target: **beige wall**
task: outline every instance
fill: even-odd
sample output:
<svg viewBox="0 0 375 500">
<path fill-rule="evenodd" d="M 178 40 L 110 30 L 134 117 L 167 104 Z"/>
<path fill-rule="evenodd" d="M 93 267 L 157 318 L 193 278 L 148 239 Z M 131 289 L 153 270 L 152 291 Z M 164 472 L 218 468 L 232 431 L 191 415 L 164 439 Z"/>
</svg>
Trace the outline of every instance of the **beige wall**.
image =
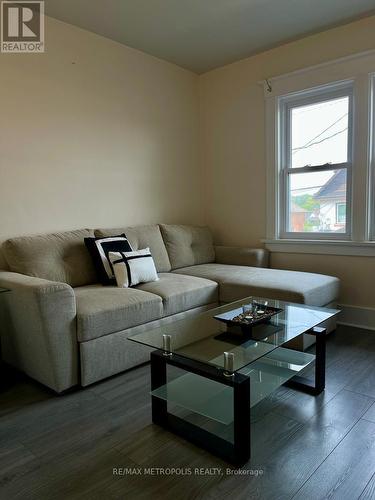
<svg viewBox="0 0 375 500">
<path fill-rule="evenodd" d="M 19 235 L 84 227 L 110 226 L 154 222 L 202 222 L 203 209 L 202 186 L 199 169 L 198 106 L 198 79 L 197 75 L 145 54 L 83 30 L 52 19 L 46 19 L 46 53 L 36 55 L 0 54 L 0 240 Z"/>
<path fill-rule="evenodd" d="M 201 223 L 205 221 L 213 228 L 218 242 L 258 246 L 266 231 L 265 126 L 263 90 L 257 83 L 261 79 L 375 47 L 375 16 L 349 25 L 312 36 L 208 73 L 199 77 L 175 66 L 91 33 L 52 19 L 47 19 L 46 34 L 47 53 L 43 55 L 0 55 L 1 112 L 0 157 L 0 241 L 12 236 L 76 228 L 166 221 Z M 373 284 L 375 278 L 375 258 L 274 254 L 271 261 L 274 267 L 330 273 L 343 278 L 341 302 L 375 307 Z"/>
<path fill-rule="evenodd" d="M 375 16 L 300 40 L 207 73 L 201 77 L 201 113 L 203 164 L 206 171 L 206 216 L 208 224 L 213 228 L 218 241 L 229 244 L 240 244 L 259 245 L 261 239 L 266 237 L 266 173 L 265 150 L 265 111 L 263 89 L 256 83 L 260 80 L 361 51 L 375 48 Z M 375 258 L 369 258 L 281 254 L 272 254 L 272 267 L 311 271 L 337 275 L 344 280 L 340 299 L 343 303 L 375 307 L 374 283 L 375 279 Z"/>
</svg>

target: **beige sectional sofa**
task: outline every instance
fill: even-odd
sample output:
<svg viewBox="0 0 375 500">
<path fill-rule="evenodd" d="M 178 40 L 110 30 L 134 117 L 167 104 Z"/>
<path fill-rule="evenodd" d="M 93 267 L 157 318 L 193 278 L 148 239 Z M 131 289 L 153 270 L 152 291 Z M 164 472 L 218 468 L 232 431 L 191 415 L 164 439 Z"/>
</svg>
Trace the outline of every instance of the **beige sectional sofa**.
<svg viewBox="0 0 375 500">
<path fill-rule="evenodd" d="M 147 361 L 148 353 L 146 349 L 127 340 L 128 334 L 201 312 L 220 303 L 254 295 L 319 306 L 333 304 L 338 297 L 339 280 L 333 277 L 308 273 L 269 269 L 267 252 L 261 249 L 215 246 L 209 229 L 203 227 L 172 225 L 149 225 L 135 227 L 92 230 L 88 229 L 38 236 L 14 238 L 4 243 L 3 252 L 10 270 L 0 271 L 0 287 L 11 289 L 11 293 L 3 294 L 1 317 L 2 356 L 5 361 L 19 368 L 35 379 L 56 391 L 61 392 L 78 384 L 85 386 Z M 84 238 L 91 236 L 113 236 L 124 232 L 134 249 L 150 247 L 159 276 L 159 281 L 139 285 L 134 288 L 124 289 L 99 284 L 89 255 L 84 244 Z"/>
</svg>

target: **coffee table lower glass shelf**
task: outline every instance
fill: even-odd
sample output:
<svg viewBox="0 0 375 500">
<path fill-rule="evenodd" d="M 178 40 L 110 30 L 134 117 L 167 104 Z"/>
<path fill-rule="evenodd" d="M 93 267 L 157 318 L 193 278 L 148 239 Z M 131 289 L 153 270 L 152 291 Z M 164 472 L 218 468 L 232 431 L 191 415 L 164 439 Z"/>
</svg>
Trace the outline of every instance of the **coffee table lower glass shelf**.
<svg viewBox="0 0 375 500">
<path fill-rule="evenodd" d="M 313 307 L 258 298 L 256 300 L 265 302 L 280 311 L 264 322 L 245 329 L 232 324 L 231 317 L 235 317 L 253 298 L 248 298 L 207 311 L 196 316 L 167 324 L 162 327 L 145 330 L 128 338 L 133 341 L 157 349 L 151 353 L 151 383 L 152 417 L 153 422 L 208 450 L 235 465 L 242 465 L 249 460 L 251 451 L 250 432 L 251 408 L 278 389 L 282 384 L 315 396 L 325 389 L 325 352 L 326 330 L 319 325 L 337 315 L 340 311 L 333 309 Z M 288 343 L 305 334 L 313 335 L 316 341 L 315 354 L 295 350 Z M 313 370 L 312 381 L 300 376 Z M 222 318 L 229 318 L 229 323 L 217 320 L 218 315 Z"/>
<path fill-rule="evenodd" d="M 193 373 L 186 373 L 151 391 L 151 395 L 169 402 L 175 405 L 226 425 L 230 424 L 234 421 L 233 400 L 233 389 L 218 382 Z M 250 377 L 250 407 L 254 406 L 271 394 L 283 384 L 311 365 L 315 360 L 315 355 L 283 348 L 278 348 L 239 372 Z"/>
</svg>

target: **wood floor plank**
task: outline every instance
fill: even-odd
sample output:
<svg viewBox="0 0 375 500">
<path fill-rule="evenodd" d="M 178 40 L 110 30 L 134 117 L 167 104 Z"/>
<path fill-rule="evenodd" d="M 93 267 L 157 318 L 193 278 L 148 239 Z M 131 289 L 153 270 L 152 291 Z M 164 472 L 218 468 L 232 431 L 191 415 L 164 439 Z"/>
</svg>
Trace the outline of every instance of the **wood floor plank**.
<svg viewBox="0 0 375 500">
<path fill-rule="evenodd" d="M 375 368 L 374 370 L 375 362 L 375 352 L 369 352 L 362 366 L 362 370 L 357 370 L 352 379 L 346 386 L 347 389 L 375 398 Z"/>
<path fill-rule="evenodd" d="M 312 398 L 311 395 L 301 392 L 291 390 L 288 398 L 281 400 L 274 410 L 278 414 L 297 420 L 304 423 L 310 420 L 315 415 L 330 401 L 338 394 L 342 388 L 341 385 L 332 383 L 327 385 L 326 390 L 319 395 Z"/>
<path fill-rule="evenodd" d="M 87 414 L 98 405 L 98 401 L 90 391 L 78 391 L 76 392 L 59 397 L 49 394 L 48 398 L 42 399 L 37 398 L 33 403 L 29 403 L 17 408 L 17 410 L 7 413 L 1 417 L 0 434 L 0 439 L 13 437 L 16 440 L 21 440 L 28 436 L 37 436 L 39 432 L 44 432 L 49 429 L 55 429 L 58 425 L 63 424 L 72 420 L 76 417 Z"/>
<path fill-rule="evenodd" d="M 169 432 L 151 424 L 136 433 L 129 436 L 124 436 L 124 440 L 115 446 L 119 451 L 128 456 L 135 462 L 140 465 L 151 464 L 154 466 L 161 463 L 170 468 L 175 462 L 174 452 L 170 449 L 174 447 L 183 454 L 184 448 L 188 451 L 192 449 L 196 453 L 200 450 L 182 439 L 176 437 Z M 277 449 L 282 447 L 286 444 L 296 431 L 302 427 L 300 423 L 270 412 L 264 419 L 253 423 L 251 427 L 252 435 L 252 452 L 257 463 L 261 463 L 263 460 Z M 220 460 L 212 456 L 211 466 L 228 466 Z"/>
<path fill-rule="evenodd" d="M 0 392 L 0 419 L 2 419 L 8 415 L 11 416 L 18 414 L 18 412 L 26 408 L 30 405 L 35 405 L 43 401 L 50 401 L 52 396 L 52 392 L 31 380 L 22 376 L 19 382 L 9 383 L 10 387 L 5 391 Z"/>
<path fill-rule="evenodd" d="M 359 498 L 359 500 L 374 500 L 375 496 L 375 474 L 374 474 L 371 479 L 366 486 L 364 490 Z"/>
<path fill-rule="evenodd" d="M 261 465 L 265 472 L 261 478 L 237 478 L 223 479 L 216 491 L 211 492 L 210 498 L 223 498 L 227 495 L 233 495 L 236 499 L 262 498 L 262 500 L 282 498 L 291 498 L 303 485 L 340 442 L 371 405 L 374 401 L 370 398 L 347 391 L 342 391 L 336 396 L 302 427 L 290 439 L 281 449 L 271 450 L 269 456 Z"/>
<path fill-rule="evenodd" d="M 375 422 L 375 402 L 364 415 L 363 418 L 370 421 Z"/>
<path fill-rule="evenodd" d="M 101 492 L 102 498 L 108 499 L 117 497 L 104 494 L 114 480 L 113 469 L 121 467 L 134 467 L 133 463 L 114 449 L 110 450 L 93 449 L 87 452 L 64 454 L 51 460 L 45 457 L 34 461 L 33 466 L 25 469 L 20 467 L 14 470 L 11 479 L 1 486 L 0 497 L 5 499 L 20 500 L 66 500 L 84 498 L 93 498 Z M 126 491 L 124 483 L 124 493 Z"/>
<path fill-rule="evenodd" d="M 327 479 L 320 487 L 322 495 L 326 494 L 325 483 L 333 496 L 338 491 L 343 494 L 361 495 L 361 500 L 375 499 L 375 475 L 369 478 L 371 466 L 366 466 L 373 457 L 373 450 L 365 436 L 375 421 L 375 396 L 372 391 L 375 356 L 375 333 L 340 326 L 334 335 L 329 336 L 327 348 L 327 392 L 317 399 L 283 387 L 252 410 L 252 460 L 241 469 L 235 469 L 211 455 L 151 423 L 149 366 L 143 366 L 83 389 L 58 397 L 40 385 L 24 377 L 0 394 L 0 498 L 20 500 L 76 500 L 143 500 L 233 499 L 288 500 L 304 488 L 307 496 L 309 485 L 322 473 L 340 448 L 349 461 L 351 451 L 354 458 L 347 469 L 344 459 L 333 464 Z M 192 467 L 193 473 L 188 476 L 169 475 L 155 476 L 146 474 L 113 476 L 113 467 L 147 467 Z M 221 468 L 221 475 L 196 475 L 193 470 L 199 468 Z M 363 470 L 355 471 L 355 459 L 362 464 Z M 354 473 L 359 477 L 353 480 L 355 487 L 352 491 L 349 484 Z"/>
<path fill-rule="evenodd" d="M 3 441 L 0 445 L 0 482 L 6 480 L 7 475 L 10 471 L 16 467 L 24 467 L 28 463 L 36 459 L 36 457 L 20 443 L 13 441 L 9 441 L 5 442 Z"/>
<path fill-rule="evenodd" d="M 97 408 L 82 417 L 73 419 L 68 421 L 64 424 L 44 432 L 39 432 L 36 436 L 32 436 L 22 440 L 23 444 L 38 457 L 50 456 L 52 458 L 57 455 L 71 451 L 78 453 L 82 450 L 88 450 L 96 448 L 100 445 L 107 448 L 112 448 L 122 439 L 124 434 L 131 435 L 139 429 L 149 424 L 150 418 L 148 408 L 142 407 L 136 407 L 132 410 L 113 417 L 110 411 L 104 406 L 102 402 L 98 401 Z"/>
<path fill-rule="evenodd" d="M 88 389 L 95 394 L 107 400 L 115 400 L 119 397 L 126 396 L 130 399 L 131 395 L 130 391 L 133 393 L 139 390 L 140 386 L 144 389 L 149 390 L 150 386 L 150 366 L 149 364 L 141 366 L 105 380 L 89 386 Z"/>
<path fill-rule="evenodd" d="M 274 411 L 285 416 L 304 422 L 308 420 L 314 415 L 337 394 L 344 388 L 352 389 L 353 380 L 358 381 L 362 381 L 375 363 L 375 352 L 372 348 L 375 343 L 375 338 L 373 334 L 367 332 L 360 335 L 353 335 L 353 329 L 343 328 L 338 329 L 333 335 L 328 337 L 326 383 L 326 390 L 316 398 L 312 398 L 308 395 L 297 391 L 291 391 L 288 397 L 281 399 Z M 363 391 L 364 394 L 375 398 L 369 391 Z"/>
<path fill-rule="evenodd" d="M 364 420 L 360 420 L 351 430 L 323 463 L 315 472 L 296 495 L 292 499 L 299 500 L 304 500 L 308 499 L 321 500 L 328 498 L 332 500 L 351 500 L 359 498 L 368 483 L 371 479 L 375 472 L 375 423 Z"/>
</svg>

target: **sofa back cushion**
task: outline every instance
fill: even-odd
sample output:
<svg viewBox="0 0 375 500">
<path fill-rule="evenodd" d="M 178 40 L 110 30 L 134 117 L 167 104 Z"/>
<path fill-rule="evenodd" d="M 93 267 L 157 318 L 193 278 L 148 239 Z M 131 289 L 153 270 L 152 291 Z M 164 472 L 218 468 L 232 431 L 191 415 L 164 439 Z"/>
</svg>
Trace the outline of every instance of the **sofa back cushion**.
<svg viewBox="0 0 375 500">
<path fill-rule="evenodd" d="M 54 281 L 66 283 L 73 287 L 91 284 L 97 281 L 96 274 L 89 254 L 84 243 L 84 238 L 94 236 L 93 230 L 83 229 L 81 230 L 34 236 L 19 237 L 7 240 L 3 247 L 6 260 L 11 271 L 22 274 Z"/>
<path fill-rule="evenodd" d="M 184 225 L 166 225 L 164 224 L 160 226 L 165 245 L 167 249 L 172 269 L 176 269 L 199 264 L 210 263 L 215 261 L 215 253 L 212 234 L 208 227 Z"/>
<path fill-rule="evenodd" d="M 95 229 L 95 237 L 106 237 L 124 233 L 133 249 L 134 250 L 149 248 L 154 261 L 158 273 L 171 271 L 171 266 L 166 248 L 158 225 L 143 225 L 141 226 L 137 226 L 117 228 L 107 229 Z"/>
</svg>

